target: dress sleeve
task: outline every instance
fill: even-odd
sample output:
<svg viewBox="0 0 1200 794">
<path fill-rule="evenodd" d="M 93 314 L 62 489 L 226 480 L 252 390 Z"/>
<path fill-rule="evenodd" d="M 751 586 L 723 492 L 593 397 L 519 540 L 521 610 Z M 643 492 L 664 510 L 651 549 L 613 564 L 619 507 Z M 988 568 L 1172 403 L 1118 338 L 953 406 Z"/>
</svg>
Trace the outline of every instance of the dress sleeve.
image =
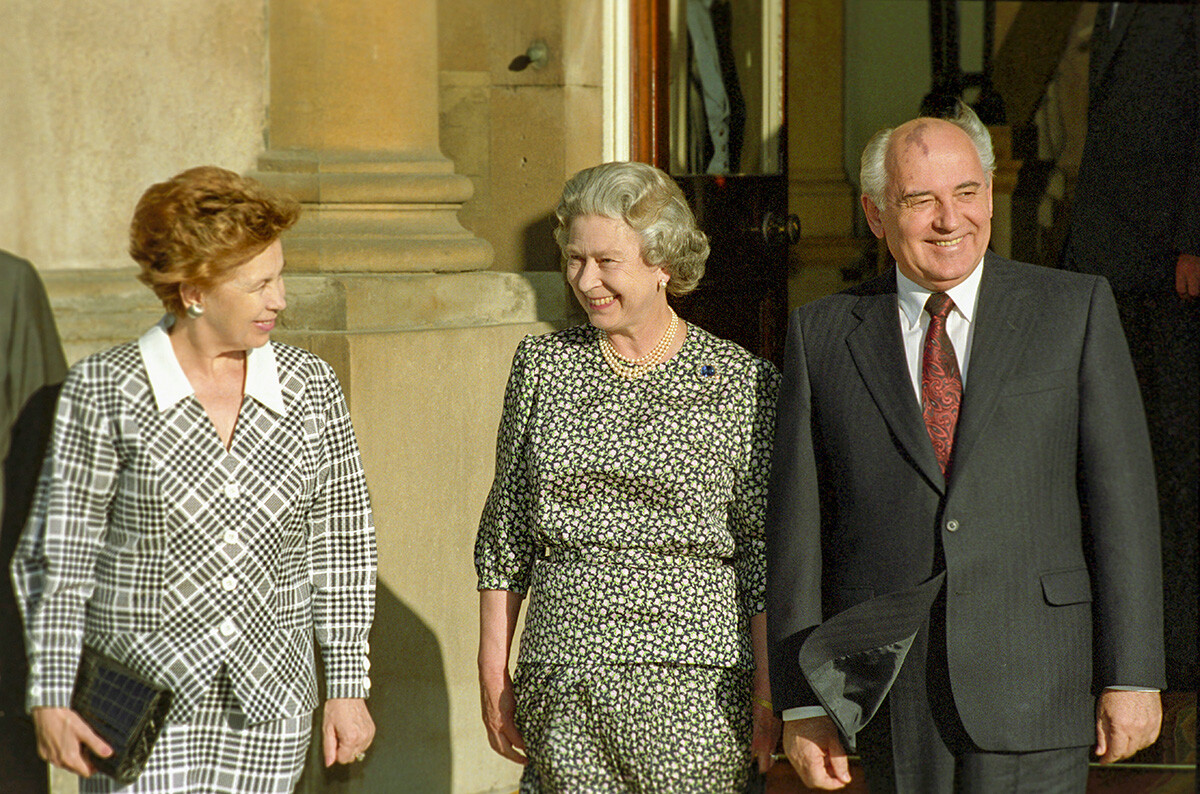
<svg viewBox="0 0 1200 794">
<path fill-rule="evenodd" d="M 507 590 L 523 594 L 529 589 L 535 546 L 531 523 L 533 485 L 526 452 L 536 403 L 537 371 L 533 357 L 532 337 L 526 337 L 519 345 L 515 354 L 506 390 L 502 416 L 498 432 L 494 481 L 481 516 L 474 553 L 479 589 Z"/>
<path fill-rule="evenodd" d="M 61 391 L 52 437 L 30 514 L 12 562 L 12 574 L 18 602 L 24 620 L 30 665 L 27 707 L 68 707 L 81 649 L 86 603 L 93 593 L 95 562 L 104 542 L 108 511 L 118 483 L 119 458 L 111 422 L 104 410 L 104 381 L 86 361 L 70 371 Z"/>
<path fill-rule="evenodd" d="M 764 530 L 767 492 L 773 443 L 779 375 L 774 366 L 765 360 L 756 360 L 756 365 L 750 376 L 753 380 L 748 396 L 747 420 L 749 424 L 744 469 L 738 477 L 729 514 L 730 524 L 736 547 L 734 561 L 738 579 L 739 603 L 746 616 L 751 616 L 765 611 L 766 564 L 766 546 Z"/>
<path fill-rule="evenodd" d="M 376 539 L 366 481 L 359 451 L 343 394 L 332 368 L 321 361 L 323 387 L 312 398 L 321 400 L 325 423 L 320 439 L 321 473 L 313 509 L 310 537 L 314 592 L 313 596 L 315 636 L 322 649 L 327 698 L 364 698 L 369 692 L 368 634 L 373 620 L 377 563 Z"/>
</svg>

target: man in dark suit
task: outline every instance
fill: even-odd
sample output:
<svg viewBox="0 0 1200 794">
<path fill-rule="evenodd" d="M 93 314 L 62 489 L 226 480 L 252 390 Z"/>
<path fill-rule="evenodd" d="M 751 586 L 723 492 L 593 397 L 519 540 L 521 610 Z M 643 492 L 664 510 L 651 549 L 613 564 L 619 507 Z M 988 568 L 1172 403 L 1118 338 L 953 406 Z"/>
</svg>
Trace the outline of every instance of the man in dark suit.
<svg viewBox="0 0 1200 794">
<path fill-rule="evenodd" d="M 785 718 L 784 749 L 807 785 L 835 789 L 849 781 L 844 745 L 857 741 L 873 791 L 929 792 L 1004 791 L 1083 791 L 1090 747 L 1108 763 L 1151 743 L 1158 732 L 1163 673 L 1159 538 L 1152 466 L 1138 389 L 1110 291 L 1104 279 L 1011 262 L 989 252 L 993 158 L 989 134 L 967 107 L 951 120 L 920 118 L 875 136 L 863 154 L 863 204 L 871 229 L 888 244 L 897 268 L 852 290 L 806 305 L 793 314 L 789 328 L 768 510 L 768 606 L 773 704 Z M 811 645 L 817 640 L 827 653 L 814 661 Z M 915 608 L 906 593 L 928 594 Z"/>
<path fill-rule="evenodd" d="M 1142 390 L 1156 467 L 1164 556 L 1167 687 L 1174 690 L 1198 689 L 1197 644 L 1198 482 L 1200 478 L 1200 299 L 1200 3 L 1103 2 L 1097 10 L 1091 43 L 1087 134 L 1071 209 L 1071 232 L 1062 257 L 1065 269 L 1105 276 L 1112 287 Z"/>
<path fill-rule="evenodd" d="M 12 558 L 29 509 L 52 423 L 57 393 L 67 368 L 49 301 L 37 272 L 30 262 L 0 250 L 0 459 L 3 463 L 3 481 L 0 490 L 0 560 L 6 567 Z M 46 763 L 38 758 L 34 728 L 24 709 L 27 667 L 22 624 L 9 575 L 0 576 L 0 637 L 10 638 L 0 653 L 0 778 L 8 794 L 45 794 L 49 789 Z"/>
</svg>

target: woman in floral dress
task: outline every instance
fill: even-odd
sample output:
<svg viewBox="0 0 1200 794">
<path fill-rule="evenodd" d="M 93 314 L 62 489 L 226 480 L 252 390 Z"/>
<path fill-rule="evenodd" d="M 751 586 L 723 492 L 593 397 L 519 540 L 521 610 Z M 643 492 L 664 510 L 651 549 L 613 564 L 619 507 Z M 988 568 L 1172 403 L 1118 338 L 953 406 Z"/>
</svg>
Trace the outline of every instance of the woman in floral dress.
<svg viewBox="0 0 1200 794">
<path fill-rule="evenodd" d="M 678 318 L 666 299 L 695 289 L 710 248 L 677 186 L 660 170 L 640 163 L 611 163 L 582 171 L 567 183 L 557 210 L 556 238 L 564 254 L 566 278 L 589 319 L 586 325 L 523 340 L 515 353 L 498 436 L 495 481 L 483 511 L 475 551 L 481 609 L 479 664 L 483 717 L 494 750 L 525 766 L 521 792 L 741 792 L 755 763 L 765 772 L 780 729 L 769 700 L 765 642 L 763 521 L 778 377 L 773 365 Z M 516 669 L 511 678 L 507 660 L 525 594 L 531 596 Z"/>
</svg>

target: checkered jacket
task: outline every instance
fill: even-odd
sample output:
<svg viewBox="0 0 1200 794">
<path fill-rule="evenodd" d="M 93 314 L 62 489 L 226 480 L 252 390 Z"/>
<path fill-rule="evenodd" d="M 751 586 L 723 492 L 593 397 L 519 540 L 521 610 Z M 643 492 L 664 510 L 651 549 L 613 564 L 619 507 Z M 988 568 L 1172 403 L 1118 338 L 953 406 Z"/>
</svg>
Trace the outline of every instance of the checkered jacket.
<svg viewBox="0 0 1200 794">
<path fill-rule="evenodd" d="M 13 576 L 26 627 L 30 659 L 28 706 L 68 706 L 82 641 L 175 690 L 171 719 L 184 721 L 223 665 L 250 724 L 304 713 L 317 705 L 312 637 L 322 647 L 327 698 L 367 696 L 367 634 L 373 618 L 376 563 L 375 535 L 360 457 L 341 389 L 330 366 L 307 351 L 275 343 L 251 352 L 259 369 L 275 367 L 278 380 L 273 409 L 248 394 L 244 399 L 228 452 L 193 393 L 161 408 L 149 375 L 144 344 L 128 343 L 91 356 L 71 369 L 62 390 L 54 432 L 30 518 L 13 561 Z"/>
</svg>

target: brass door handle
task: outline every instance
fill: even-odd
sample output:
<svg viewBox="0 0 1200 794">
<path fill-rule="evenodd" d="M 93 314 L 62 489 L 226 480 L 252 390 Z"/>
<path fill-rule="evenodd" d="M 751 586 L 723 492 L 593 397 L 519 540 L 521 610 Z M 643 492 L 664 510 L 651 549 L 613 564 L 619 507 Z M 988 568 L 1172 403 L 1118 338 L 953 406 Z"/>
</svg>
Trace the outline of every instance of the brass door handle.
<svg viewBox="0 0 1200 794">
<path fill-rule="evenodd" d="M 801 234 L 801 225 L 798 216 L 794 214 L 786 214 L 769 211 L 764 214 L 761 226 L 761 231 L 764 241 L 769 245 L 783 244 L 792 245 L 799 241 Z"/>
</svg>

